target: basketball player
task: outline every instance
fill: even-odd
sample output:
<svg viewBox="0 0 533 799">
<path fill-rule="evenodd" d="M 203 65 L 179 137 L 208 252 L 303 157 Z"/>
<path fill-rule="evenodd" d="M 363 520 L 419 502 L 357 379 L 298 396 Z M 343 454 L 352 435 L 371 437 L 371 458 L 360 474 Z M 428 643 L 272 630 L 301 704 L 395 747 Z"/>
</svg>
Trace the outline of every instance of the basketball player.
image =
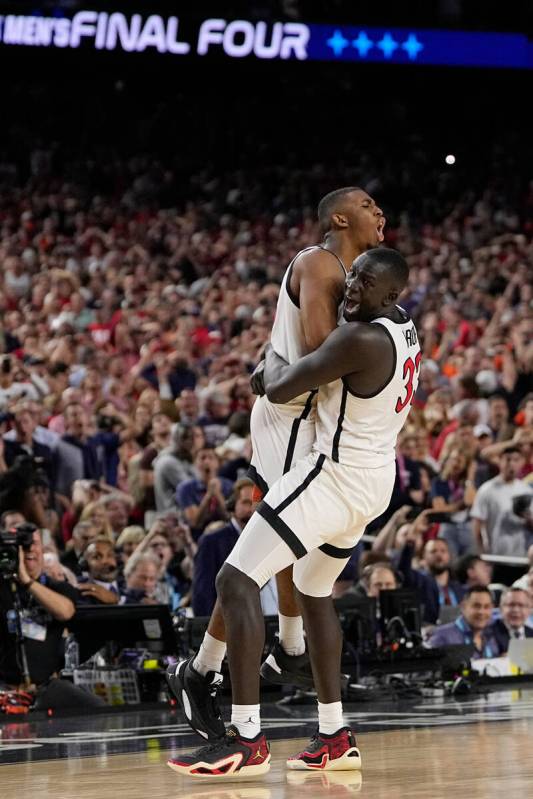
<svg viewBox="0 0 533 799">
<path fill-rule="evenodd" d="M 271 347 L 267 352 L 264 378 L 268 400 L 281 404 L 318 387 L 316 440 L 312 453 L 297 462 L 265 495 L 217 577 L 217 589 L 225 624 L 233 699 L 231 723 L 224 738 L 192 755 L 170 760 L 169 765 L 181 774 L 244 777 L 264 774 L 269 768 L 269 748 L 259 723 L 259 665 L 265 637 L 258 590 L 275 574 L 292 564 L 297 599 L 302 611 L 318 700 L 319 730 L 306 749 L 286 762 L 291 769 L 350 770 L 360 768 L 361 760 L 353 732 L 343 723 L 340 682 L 341 630 L 331 597 L 332 587 L 368 523 L 381 514 L 388 505 L 395 482 L 395 441 L 408 415 L 418 381 L 420 350 L 414 324 L 396 302 L 408 279 L 408 265 L 397 251 L 379 248 L 358 257 L 346 281 L 344 317 L 349 324 L 338 326 L 318 349 L 290 366 Z"/>
<path fill-rule="evenodd" d="M 382 242 L 385 221 L 382 211 L 365 191 L 356 187 L 346 187 L 330 193 L 321 200 L 318 207 L 319 224 L 325 237 L 322 245 L 310 247 L 298 253 L 289 266 L 282 281 L 271 339 L 273 349 L 291 364 L 320 345 L 337 325 L 343 298 L 346 269 L 359 254 Z M 257 399 L 250 417 L 253 454 L 250 475 L 262 495 L 299 459 L 309 454 L 315 439 L 316 391 L 305 391 L 285 405 L 272 403 L 265 395 Z M 216 699 L 216 690 L 221 681 L 220 669 L 226 651 L 224 622 L 218 602 L 215 607 L 200 649 L 196 656 L 168 668 L 167 679 L 170 688 L 180 703 L 191 726 L 204 737 L 213 740 L 225 735 L 225 730 Z M 295 600 L 291 566 L 277 575 L 279 611 L 279 640 L 260 671 L 267 680 L 310 688 L 313 684 L 304 642 L 302 618 Z M 261 382 L 260 375 L 255 375 L 256 384 Z"/>
</svg>

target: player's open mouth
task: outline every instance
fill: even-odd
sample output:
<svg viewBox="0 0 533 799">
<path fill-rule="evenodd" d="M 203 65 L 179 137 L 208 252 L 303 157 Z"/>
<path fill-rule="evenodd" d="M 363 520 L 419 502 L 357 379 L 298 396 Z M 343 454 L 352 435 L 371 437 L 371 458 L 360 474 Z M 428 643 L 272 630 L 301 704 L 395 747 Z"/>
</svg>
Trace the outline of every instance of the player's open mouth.
<svg viewBox="0 0 533 799">
<path fill-rule="evenodd" d="M 386 223 L 385 217 L 381 217 L 378 222 L 376 230 L 377 230 L 377 234 L 378 240 L 380 243 L 384 241 L 384 235 L 383 231 Z"/>
<path fill-rule="evenodd" d="M 346 298 L 344 305 L 344 312 L 350 315 L 354 314 L 359 308 L 360 303 L 353 299 Z"/>
</svg>

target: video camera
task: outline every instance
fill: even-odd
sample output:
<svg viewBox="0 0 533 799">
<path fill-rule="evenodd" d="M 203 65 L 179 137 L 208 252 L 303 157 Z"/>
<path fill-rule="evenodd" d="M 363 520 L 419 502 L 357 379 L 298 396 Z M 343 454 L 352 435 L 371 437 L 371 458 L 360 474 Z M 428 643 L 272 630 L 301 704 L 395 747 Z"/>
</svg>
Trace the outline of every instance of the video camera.
<svg viewBox="0 0 533 799">
<path fill-rule="evenodd" d="M 21 523 L 9 529 L 3 530 L 0 529 L 0 578 L 8 579 L 17 575 L 19 562 L 19 548 L 22 547 L 24 551 L 29 549 L 33 540 L 33 533 L 37 530 L 36 526 L 30 523 Z"/>
</svg>

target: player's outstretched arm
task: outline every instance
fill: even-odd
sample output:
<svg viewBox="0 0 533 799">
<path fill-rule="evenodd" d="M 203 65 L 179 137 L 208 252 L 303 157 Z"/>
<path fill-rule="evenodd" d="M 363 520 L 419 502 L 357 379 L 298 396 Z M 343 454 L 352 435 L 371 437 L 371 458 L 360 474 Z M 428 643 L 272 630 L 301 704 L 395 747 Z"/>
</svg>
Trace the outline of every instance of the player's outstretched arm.
<svg viewBox="0 0 533 799">
<path fill-rule="evenodd" d="M 278 356 L 270 346 L 266 351 L 264 378 L 266 393 L 269 400 L 275 403 L 285 403 L 302 394 L 347 375 L 361 371 L 368 362 L 368 347 L 374 348 L 375 333 L 368 325 L 354 322 L 336 328 L 316 351 L 307 355 L 291 365 Z"/>
</svg>

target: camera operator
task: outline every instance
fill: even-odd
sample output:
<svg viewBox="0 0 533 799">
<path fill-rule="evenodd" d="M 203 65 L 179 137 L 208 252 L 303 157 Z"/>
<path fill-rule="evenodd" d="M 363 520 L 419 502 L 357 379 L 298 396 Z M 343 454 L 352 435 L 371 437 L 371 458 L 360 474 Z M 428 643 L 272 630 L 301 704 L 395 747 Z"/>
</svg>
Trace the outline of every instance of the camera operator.
<svg viewBox="0 0 533 799">
<path fill-rule="evenodd" d="M 74 616 L 78 591 L 67 582 L 59 582 L 48 577 L 44 572 L 43 549 L 40 530 L 30 528 L 27 536 L 32 538 L 24 548 L 18 547 L 18 569 L 14 586 L 20 603 L 20 621 L 30 680 L 37 690 L 36 708 L 59 708 L 73 706 L 101 705 L 101 701 L 66 680 L 58 679 L 58 673 L 64 665 L 64 632 L 69 620 Z M 22 684 L 24 676 L 16 635 L 16 611 L 10 576 L 3 574 L 0 579 L 0 680 L 14 689 Z M 17 536 L 23 528 L 18 524 Z"/>
</svg>

